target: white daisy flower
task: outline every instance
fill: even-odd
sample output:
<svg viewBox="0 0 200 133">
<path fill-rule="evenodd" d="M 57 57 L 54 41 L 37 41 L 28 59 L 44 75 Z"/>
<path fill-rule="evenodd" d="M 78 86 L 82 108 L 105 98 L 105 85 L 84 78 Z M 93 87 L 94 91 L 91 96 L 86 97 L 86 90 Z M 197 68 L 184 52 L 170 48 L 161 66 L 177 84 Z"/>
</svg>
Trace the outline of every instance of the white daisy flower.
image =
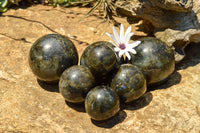
<svg viewBox="0 0 200 133">
<path fill-rule="evenodd" d="M 108 41 L 110 42 L 115 46 L 117 46 L 113 49 L 117 52 L 120 52 L 118 53 L 120 58 L 124 53 L 129 60 L 131 59 L 130 53 L 129 55 L 129 52 L 135 54 L 137 53 L 135 49 L 132 48 L 134 48 L 140 44 L 142 42 L 140 41 L 134 41 L 130 43 L 129 43 L 131 36 L 135 35 L 133 34 L 135 33 L 131 32 L 131 26 L 129 26 L 124 35 L 124 28 L 123 24 L 121 24 L 120 31 L 120 37 L 116 29 L 115 28 L 114 26 L 113 29 L 113 35 L 108 33 L 105 34 L 107 35 L 115 42 L 113 43 L 112 41 Z"/>
</svg>

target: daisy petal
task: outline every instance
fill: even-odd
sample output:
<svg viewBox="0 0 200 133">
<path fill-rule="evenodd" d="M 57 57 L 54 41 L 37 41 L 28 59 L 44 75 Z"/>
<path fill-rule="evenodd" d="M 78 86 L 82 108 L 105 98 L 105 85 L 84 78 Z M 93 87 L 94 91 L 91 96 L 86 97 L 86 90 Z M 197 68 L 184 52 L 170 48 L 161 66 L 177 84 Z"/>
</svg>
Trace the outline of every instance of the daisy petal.
<svg viewBox="0 0 200 133">
<path fill-rule="evenodd" d="M 136 50 L 132 49 L 130 49 L 126 51 L 133 53 L 131 54 L 137 54 Z"/>
<path fill-rule="evenodd" d="M 113 36 L 111 34 L 106 32 L 105 34 L 110 37 Z"/>
<path fill-rule="evenodd" d="M 116 46 L 116 44 L 110 40 L 109 42 L 113 45 Z"/>
<path fill-rule="evenodd" d="M 112 34 L 106 33 L 106 35 L 107 35 L 118 45 L 119 45 L 116 40 L 114 36 Z"/>
<path fill-rule="evenodd" d="M 124 50 L 121 50 L 119 53 L 119 57 L 121 58 L 124 53 Z"/>
<path fill-rule="evenodd" d="M 124 39 L 124 28 L 123 24 L 121 24 L 120 29 L 120 38 L 122 44 L 124 42 L 122 42 Z"/>
<path fill-rule="evenodd" d="M 117 47 L 116 48 L 115 46 L 114 51 L 117 52 L 121 51 L 121 49 Z"/>
<path fill-rule="evenodd" d="M 131 48 L 134 48 L 138 46 L 141 42 L 142 41 L 134 41 L 128 44 L 131 45 Z"/>
<path fill-rule="evenodd" d="M 131 31 L 131 26 L 129 26 L 125 33 L 124 38 L 126 38 L 126 37 Z"/>
<path fill-rule="evenodd" d="M 120 39 L 117 31 L 115 27 L 113 27 L 113 33 L 116 40 L 116 43 L 119 44 L 120 44 Z"/>
<path fill-rule="evenodd" d="M 129 44 L 130 39 L 134 34 L 135 33 L 131 32 L 131 27 L 130 25 L 126 31 L 125 33 L 124 25 L 122 24 L 121 23 L 120 29 L 120 33 L 118 34 L 117 30 L 114 26 L 113 29 L 113 35 L 108 33 L 105 34 L 107 35 L 111 38 L 112 38 L 113 41 L 109 41 L 109 42 L 116 47 L 112 48 L 115 49 L 113 50 L 119 54 L 117 55 L 121 58 L 125 53 L 125 55 L 128 59 L 129 60 L 131 59 L 131 55 L 133 54 L 137 54 L 136 50 L 134 48 L 138 46 L 141 42 L 142 41 L 134 41 L 130 43 Z"/>
<path fill-rule="evenodd" d="M 125 52 L 125 54 L 129 61 L 131 58 L 131 57 L 129 53 L 127 52 Z"/>
<path fill-rule="evenodd" d="M 125 41 L 125 44 L 128 44 L 130 40 L 130 38 L 134 35 L 133 31 L 132 33 L 129 33 L 126 37 L 124 41 Z"/>
</svg>

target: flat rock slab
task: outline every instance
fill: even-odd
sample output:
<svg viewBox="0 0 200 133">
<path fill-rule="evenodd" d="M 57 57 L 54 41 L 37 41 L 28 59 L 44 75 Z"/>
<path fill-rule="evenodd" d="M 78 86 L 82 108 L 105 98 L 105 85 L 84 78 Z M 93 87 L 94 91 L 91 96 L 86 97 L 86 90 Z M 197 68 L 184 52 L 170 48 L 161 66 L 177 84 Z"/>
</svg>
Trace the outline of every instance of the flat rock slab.
<svg viewBox="0 0 200 133">
<path fill-rule="evenodd" d="M 28 64 L 28 54 L 32 43 L 45 34 L 58 33 L 65 35 L 71 38 L 78 50 L 80 56 L 86 47 L 93 42 L 98 41 L 108 41 L 109 39 L 104 32 L 112 33 L 112 24 L 105 22 L 99 17 L 94 15 L 79 22 L 77 21 L 90 10 L 86 8 L 55 8 L 38 5 L 24 9 L 12 9 L 0 16 L 0 93 L 0 132 L 48 132 L 46 133 L 56 132 L 60 133 L 65 132 L 73 132 L 90 133 L 98 132 L 102 133 L 109 132 L 117 132 L 121 133 L 126 132 L 194 132 L 198 133 L 200 129 L 200 44 L 189 44 L 186 52 L 187 56 L 184 60 L 177 65 L 177 69 L 167 82 L 157 87 L 149 88 L 149 91 L 141 98 L 127 105 L 122 105 L 121 110 L 115 117 L 103 122 L 92 121 L 85 111 L 83 106 L 66 103 L 62 96 L 59 94 L 57 85 L 48 85 L 38 81 L 31 71 Z M 128 27 L 126 20 L 118 18 L 118 21 L 125 24 L 125 27 Z M 142 33 L 135 31 L 136 35 L 142 35 Z"/>
</svg>

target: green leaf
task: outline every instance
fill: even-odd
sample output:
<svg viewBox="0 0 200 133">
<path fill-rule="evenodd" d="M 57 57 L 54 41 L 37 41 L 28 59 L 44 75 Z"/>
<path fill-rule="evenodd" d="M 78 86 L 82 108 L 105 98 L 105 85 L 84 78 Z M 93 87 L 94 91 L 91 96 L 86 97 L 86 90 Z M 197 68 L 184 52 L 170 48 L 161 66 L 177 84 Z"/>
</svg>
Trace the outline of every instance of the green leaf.
<svg viewBox="0 0 200 133">
<path fill-rule="evenodd" d="M 7 11 L 9 9 L 5 7 L 0 7 L 0 12 L 2 13 Z"/>
<path fill-rule="evenodd" d="M 0 0 L 0 7 L 4 8 L 5 7 L 8 5 L 8 0 Z"/>
</svg>

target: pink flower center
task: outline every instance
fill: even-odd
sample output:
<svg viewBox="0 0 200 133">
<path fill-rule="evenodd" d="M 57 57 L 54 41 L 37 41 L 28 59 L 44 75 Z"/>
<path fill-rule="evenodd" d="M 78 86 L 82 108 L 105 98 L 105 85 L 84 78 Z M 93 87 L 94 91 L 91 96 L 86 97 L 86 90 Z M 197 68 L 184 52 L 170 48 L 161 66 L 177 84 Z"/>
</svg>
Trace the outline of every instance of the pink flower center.
<svg viewBox="0 0 200 133">
<path fill-rule="evenodd" d="M 125 49 L 126 47 L 127 46 L 123 43 L 122 42 L 119 46 L 120 49 Z"/>
</svg>

